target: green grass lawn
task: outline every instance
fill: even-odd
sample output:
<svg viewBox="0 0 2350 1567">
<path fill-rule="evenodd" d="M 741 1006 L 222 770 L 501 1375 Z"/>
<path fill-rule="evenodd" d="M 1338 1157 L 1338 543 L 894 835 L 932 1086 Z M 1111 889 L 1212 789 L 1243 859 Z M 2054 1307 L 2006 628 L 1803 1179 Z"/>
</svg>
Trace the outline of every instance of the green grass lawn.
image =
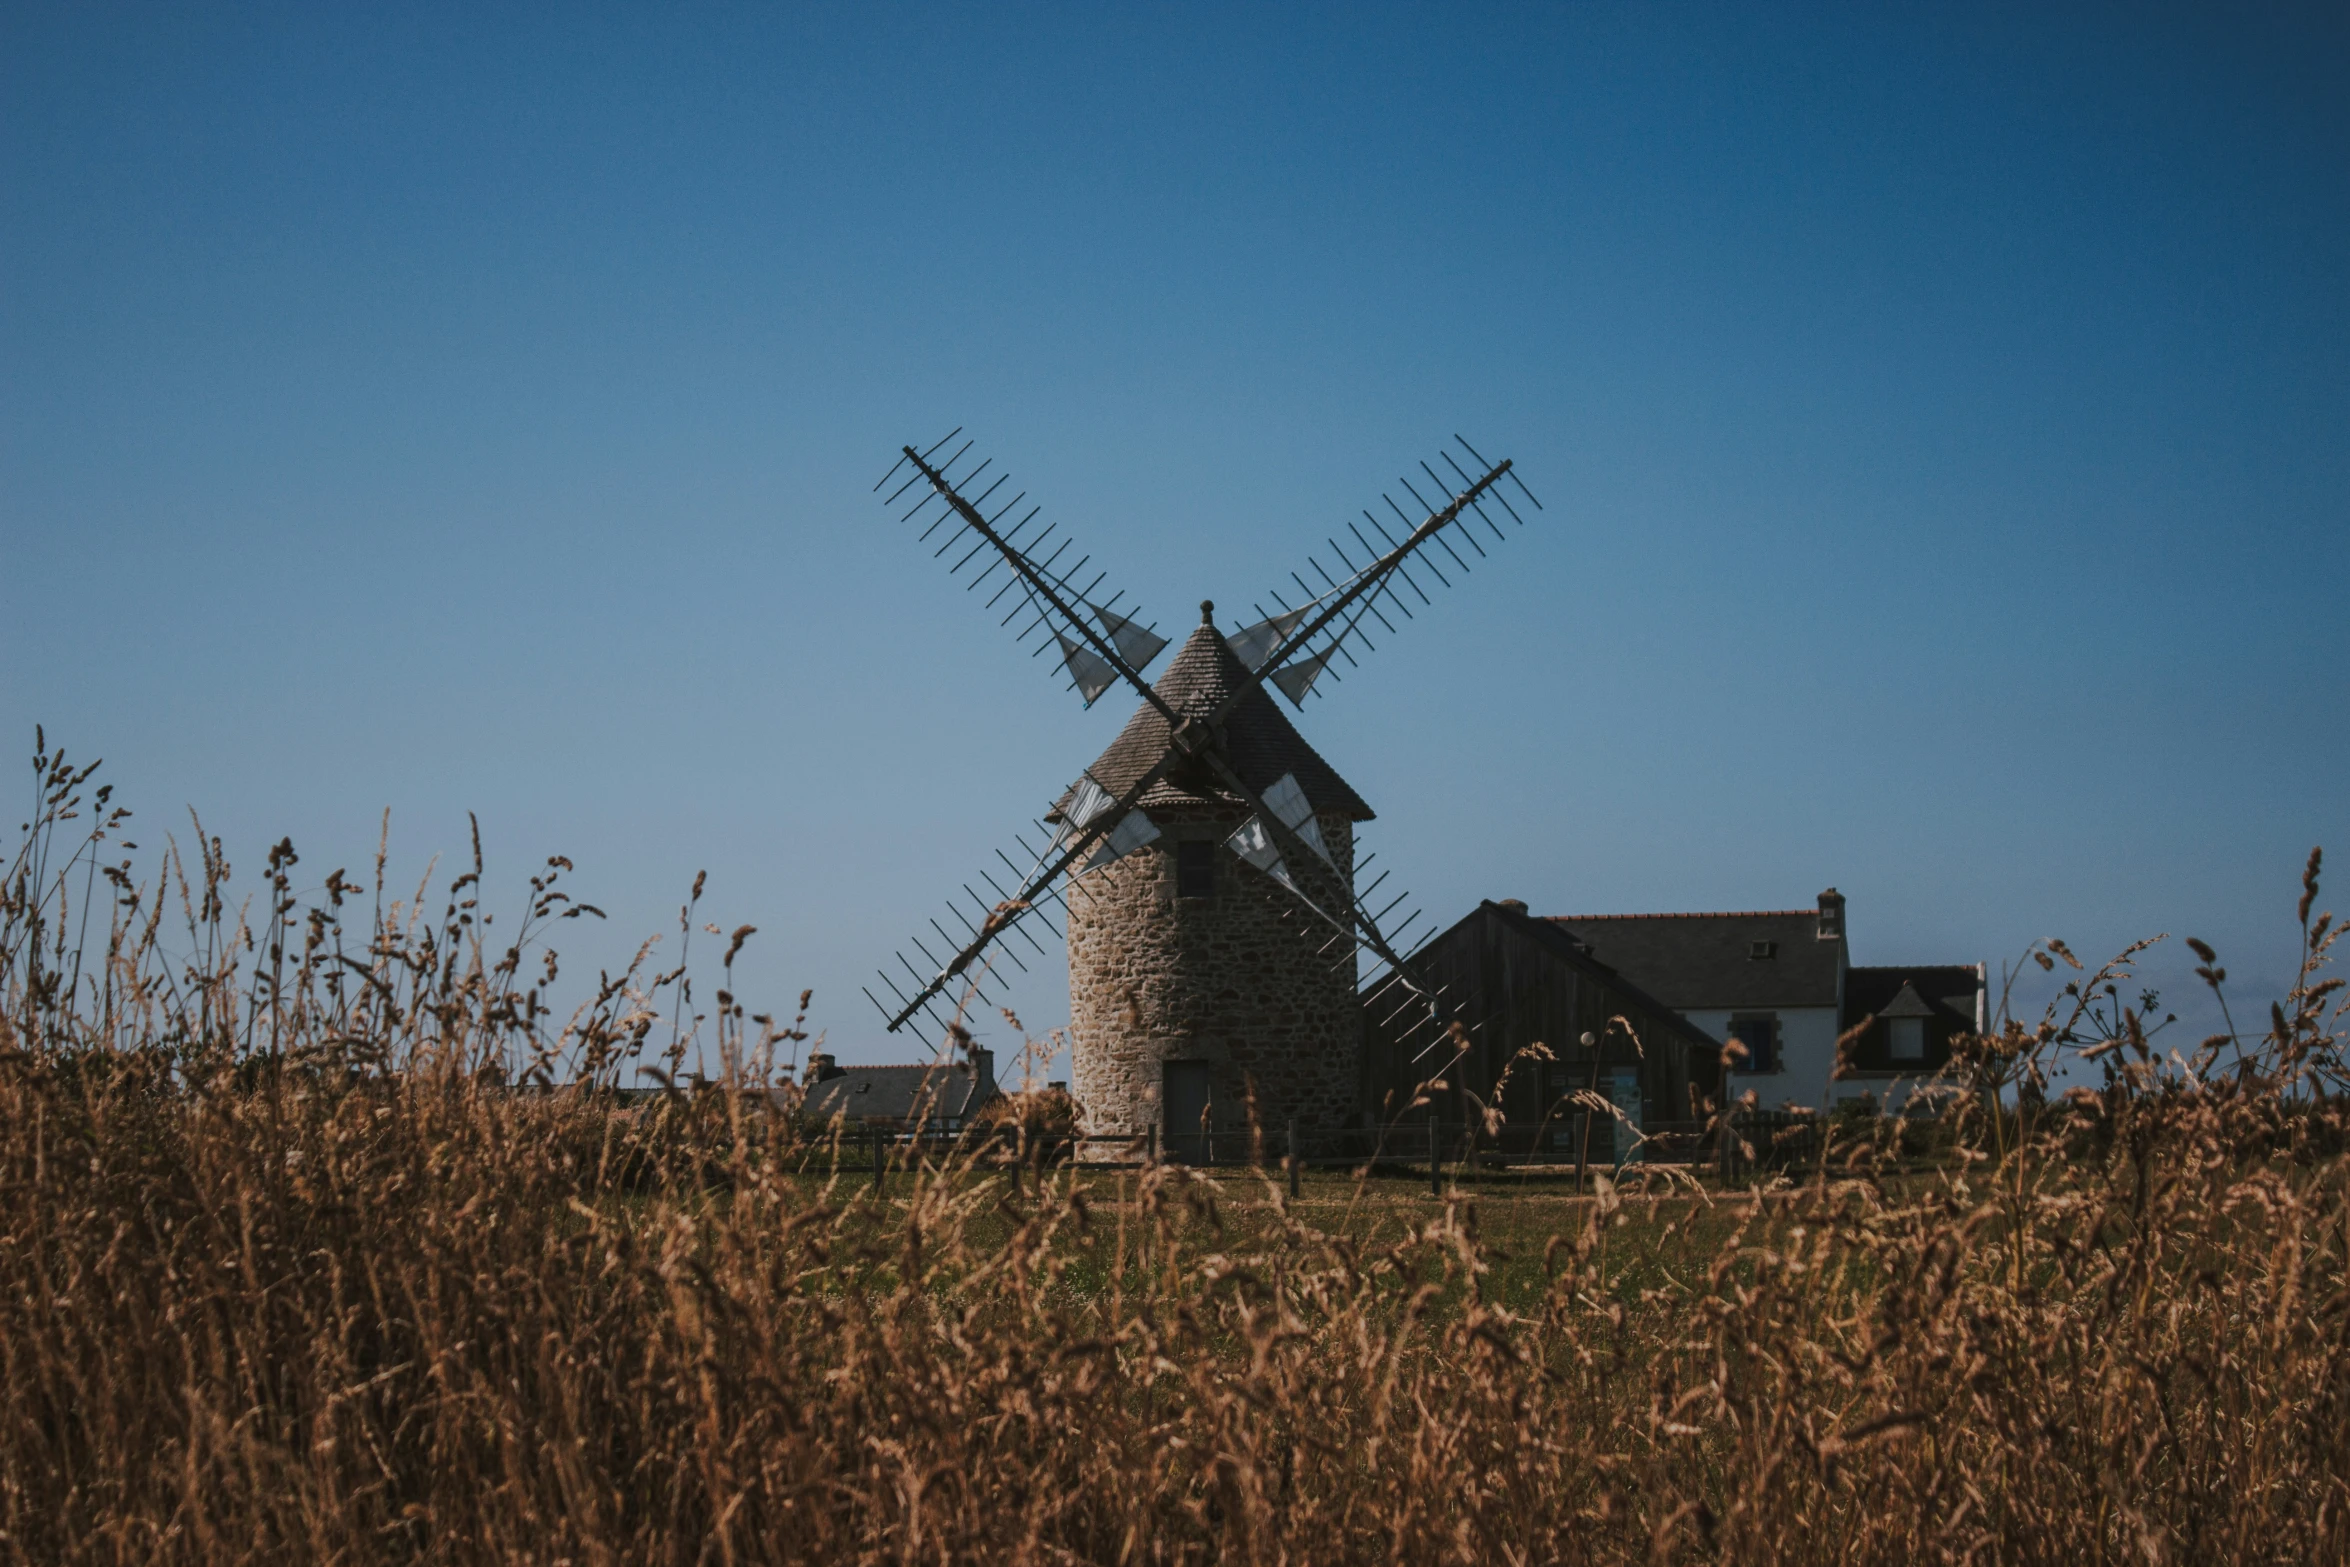
<svg viewBox="0 0 2350 1567">
<path fill-rule="evenodd" d="M 1520 1313 L 1535 1310 L 1581 1237 L 1589 1236 L 1596 1275 L 1580 1287 L 1595 1306 L 1699 1290 L 1724 1243 L 1744 1227 L 1749 1245 L 1766 1245 L 1793 1224 L 1783 1186 L 1776 1197 L 1752 1186 L 1720 1192 L 1682 1173 L 1626 1171 L 1623 1183 L 1578 1195 L 1572 1170 L 1448 1173 L 1439 1196 L 1431 1196 L 1425 1172 L 1317 1170 L 1304 1173 L 1295 1199 L 1279 1175 L 1232 1168 L 1169 1171 L 1164 1202 L 1149 1219 L 1137 1205 L 1140 1175 L 1137 1171 L 1063 1168 L 1045 1175 L 1055 1192 L 1080 1195 L 1087 1219 L 1056 1224 L 1047 1243 L 1058 1253 L 1060 1285 L 1080 1298 L 1108 1292 L 1124 1255 L 1125 1287 L 1135 1291 L 1168 1254 L 1195 1262 L 1217 1256 L 1278 1257 L 1285 1225 L 1337 1239 L 1365 1258 L 1386 1257 L 1401 1282 L 1440 1275 L 1430 1243 L 1456 1225 L 1481 1246 L 1479 1292 L 1486 1302 Z M 1023 1171 L 1017 1195 L 1006 1173 L 891 1171 L 877 1199 L 869 1169 L 846 1161 L 836 1174 L 804 1174 L 794 1178 L 810 1202 L 829 1190 L 845 1269 L 865 1288 L 890 1288 L 899 1276 L 898 1245 L 917 1195 L 942 1215 L 951 1205 L 961 1237 L 976 1255 L 1007 1246 L 1038 1209 L 1037 1174 Z M 1457 1305 L 1464 1291 L 1447 1288 L 1445 1300 Z"/>
</svg>

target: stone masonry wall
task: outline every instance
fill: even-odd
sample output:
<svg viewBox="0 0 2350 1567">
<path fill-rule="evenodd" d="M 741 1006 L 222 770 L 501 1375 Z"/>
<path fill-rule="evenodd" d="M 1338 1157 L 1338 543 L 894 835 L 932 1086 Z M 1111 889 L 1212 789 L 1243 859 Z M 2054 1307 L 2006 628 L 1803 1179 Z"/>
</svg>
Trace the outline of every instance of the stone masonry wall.
<svg viewBox="0 0 2350 1567">
<path fill-rule="evenodd" d="M 1278 1157 L 1287 1120 L 1297 1119 L 1302 1143 L 1311 1152 L 1355 1120 L 1359 1090 L 1360 1023 L 1350 945 L 1323 947 L 1340 933 L 1299 904 L 1297 896 L 1220 845 L 1247 815 L 1244 810 L 1203 805 L 1151 811 L 1163 837 L 1143 850 L 1073 880 L 1068 890 L 1074 1091 L 1084 1111 L 1089 1153 L 1117 1158 L 1138 1151 L 1147 1129 L 1160 1126 L 1164 1064 L 1171 1060 L 1208 1061 L 1218 1159 L 1244 1157 L 1252 1119 L 1263 1135 L 1262 1156 Z M 1317 820 L 1345 884 L 1318 860 L 1289 866 L 1300 887 L 1323 908 L 1341 916 L 1353 871 L 1352 823 L 1326 814 Z M 1176 897 L 1176 843 L 1188 839 L 1216 841 L 1214 893 L 1206 900 Z"/>
</svg>

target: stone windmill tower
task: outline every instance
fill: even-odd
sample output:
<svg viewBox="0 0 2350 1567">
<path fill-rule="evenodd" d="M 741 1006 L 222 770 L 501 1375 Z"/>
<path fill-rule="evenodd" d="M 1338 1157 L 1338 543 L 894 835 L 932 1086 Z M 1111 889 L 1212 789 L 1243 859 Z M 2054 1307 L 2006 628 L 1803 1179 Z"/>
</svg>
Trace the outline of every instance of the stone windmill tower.
<svg viewBox="0 0 2350 1567">
<path fill-rule="evenodd" d="M 1128 1145 L 1157 1127 L 1176 1156 L 1207 1157 L 1210 1138 L 1246 1137 L 1251 1127 L 1337 1129 L 1351 1120 L 1359 1094 L 1359 1016 L 1350 943 L 1334 962 L 1322 930 L 1300 930 L 1299 898 L 1327 911 L 1353 907 L 1354 825 L 1373 816 L 1358 794 L 1309 746 L 1260 683 L 1223 718 L 1222 748 L 1242 782 L 1261 796 L 1291 779 L 1326 854 L 1307 853 L 1287 863 L 1288 886 L 1224 847 L 1252 816 L 1250 804 L 1210 766 L 1188 758 L 1168 770 L 1134 802 L 1157 832 L 1149 846 L 1071 879 L 1066 888 L 1075 1083 L 1090 1138 Z M 1212 623 L 1212 604 L 1202 604 L 1202 621 L 1154 687 L 1166 708 L 1185 718 L 1206 720 L 1249 684 L 1250 672 Z M 1173 745 L 1172 730 L 1159 705 L 1145 702 L 1086 774 L 1105 792 L 1124 795 Z"/>
<path fill-rule="evenodd" d="M 908 983 L 882 970 L 894 1008 L 867 989 L 894 1032 L 921 1014 L 953 1039 L 971 1002 L 985 1003 L 998 959 L 1025 966 L 1011 937 L 1044 954 L 1030 926 L 1067 916 L 1076 1089 L 1095 1151 L 1135 1150 L 1157 1132 L 1178 1157 L 1219 1157 L 1217 1142 L 1296 1120 L 1307 1138 L 1320 1141 L 1356 1116 L 1360 1089 L 1358 971 L 1366 955 L 1383 967 L 1372 987 L 1441 1035 L 1445 1004 L 1418 982 L 1404 938 L 1418 916 L 1383 931 L 1400 897 L 1373 913 L 1371 888 L 1357 894 L 1354 827 L 1372 812 L 1279 711 L 1268 685 L 1297 705 L 1413 610 L 1398 585 L 1428 603 L 1416 571 L 1441 585 L 1483 548 L 1468 527 L 1472 515 L 1503 539 L 1488 502 L 1522 523 L 1496 487 L 1505 475 L 1537 506 L 1506 460 L 1490 464 L 1461 441 L 1472 470 L 1443 453 L 1458 488 L 1419 465 L 1445 501 L 1433 506 L 1405 479 L 1419 518 L 1385 496 L 1401 534 L 1364 512 L 1372 536 L 1347 523 L 1362 564 L 1333 538 L 1337 572 L 1309 556 L 1321 590 L 1292 573 L 1302 603 L 1271 594 L 1278 608 L 1227 636 L 1215 629 L 1212 604 L 1156 685 L 1140 674 L 1167 645 L 1054 525 L 1038 526 L 1036 507 L 1004 526 L 1024 498 L 995 499 L 1009 481 L 963 446 L 942 463 L 932 461 L 959 431 L 924 452 L 908 446 L 876 491 L 910 465 L 891 502 L 921 488 L 906 520 L 979 589 L 1039 655 L 1048 649 L 1087 704 L 1123 684 L 1142 704 L 1110 747 L 1064 791 L 1017 858 L 1004 852 L 947 906 L 960 933 L 932 918 L 939 947 L 914 937 L 923 965 L 897 954 Z"/>
</svg>

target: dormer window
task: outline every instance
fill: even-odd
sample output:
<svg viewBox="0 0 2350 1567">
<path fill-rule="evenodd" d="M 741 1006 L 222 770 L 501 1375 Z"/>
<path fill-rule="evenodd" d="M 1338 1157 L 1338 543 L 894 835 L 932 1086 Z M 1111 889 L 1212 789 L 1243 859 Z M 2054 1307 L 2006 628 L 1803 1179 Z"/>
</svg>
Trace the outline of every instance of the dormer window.
<svg viewBox="0 0 2350 1567">
<path fill-rule="evenodd" d="M 1928 1046 L 1926 1022 L 1934 1013 L 1912 985 L 1905 983 L 1894 999 L 1883 1008 L 1880 1015 L 1886 1023 L 1887 1057 L 1890 1063 L 1899 1066 L 1923 1065 L 1927 1062 Z"/>
<path fill-rule="evenodd" d="M 1757 940 L 1749 943 L 1749 957 L 1751 961 L 1766 961 L 1775 959 L 1777 951 L 1777 942 L 1769 940 Z"/>
</svg>

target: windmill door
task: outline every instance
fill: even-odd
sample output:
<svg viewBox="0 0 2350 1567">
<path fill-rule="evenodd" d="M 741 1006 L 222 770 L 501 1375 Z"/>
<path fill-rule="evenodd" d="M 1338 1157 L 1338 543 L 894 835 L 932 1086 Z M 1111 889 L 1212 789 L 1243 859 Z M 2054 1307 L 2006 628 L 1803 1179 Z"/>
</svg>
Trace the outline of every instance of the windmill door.
<svg viewBox="0 0 2350 1567">
<path fill-rule="evenodd" d="M 1166 1118 L 1165 1137 L 1169 1157 L 1185 1163 L 1204 1164 L 1211 1162 L 1210 1123 L 1211 1108 L 1210 1067 L 1208 1062 L 1171 1060 L 1164 1063 L 1163 1104 Z"/>
</svg>

